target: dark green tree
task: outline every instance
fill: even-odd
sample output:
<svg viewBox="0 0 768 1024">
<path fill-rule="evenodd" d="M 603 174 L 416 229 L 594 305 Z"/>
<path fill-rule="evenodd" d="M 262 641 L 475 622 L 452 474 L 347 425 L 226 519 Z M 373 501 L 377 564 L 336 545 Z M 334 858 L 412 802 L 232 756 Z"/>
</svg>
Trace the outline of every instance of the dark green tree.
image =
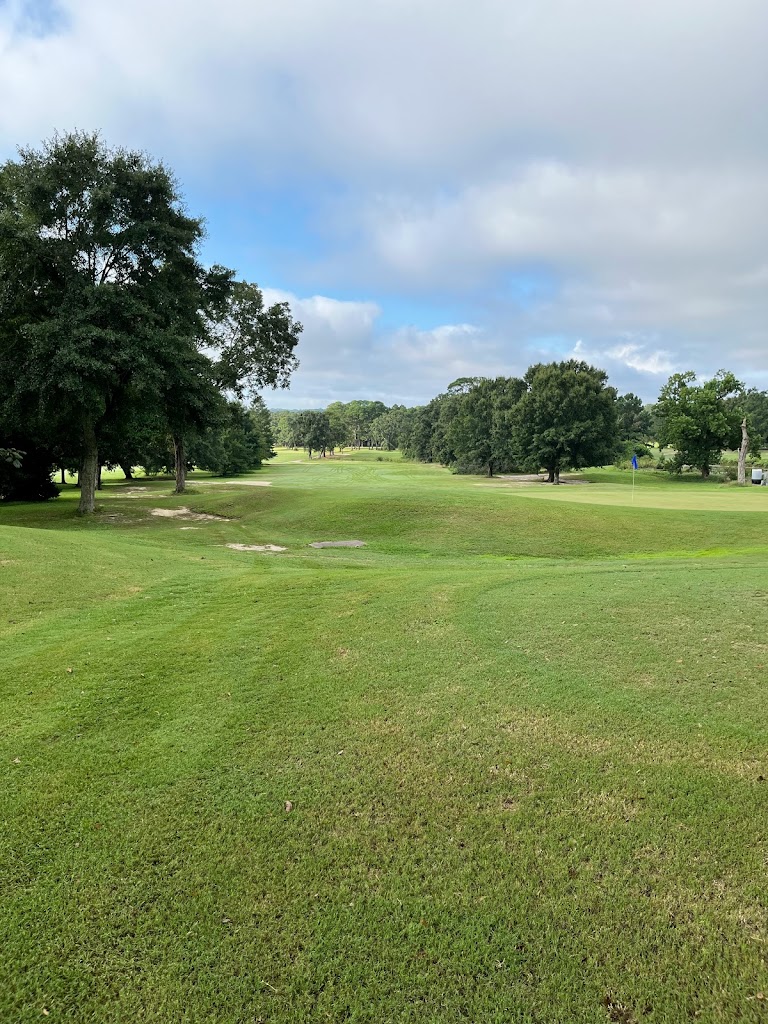
<svg viewBox="0 0 768 1024">
<path fill-rule="evenodd" d="M 533 472 L 545 467 L 550 482 L 557 484 L 562 470 L 603 464 L 611 459 L 616 451 L 618 435 L 615 389 L 608 386 L 606 373 L 581 361 L 571 360 L 560 363 L 538 364 L 529 368 L 524 378 L 526 390 L 516 407 L 514 417 L 515 445 L 520 463 Z"/>
<path fill-rule="evenodd" d="M 751 436 L 759 447 L 765 447 L 768 443 L 768 391 L 759 391 L 755 388 L 751 388 L 745 391 L 743 395 L 736 399 L 740 408 L 747 417 Z"/>
<path fill-rule="evenodd" d="M 178 382 L 190 371 L 203 338 L 205 317 L 228 292 L 231 274 L 218 266 L 207 272 L 197 257 L 203 224 L 185 213 L 178 187 L 169 171 L 143 154 L 108 148 L 97 134 L 77 132 L 55 137 L 39 150 L 24 149 L 0 168 L 0 389 L 7 414 L 25 423 L 34 422 L 54 436 L 61 428 L 76 434 L 80 458 L 81 512 L 93 512 L 99 461 L 99 439 L 105 428 L 118 424 L 132 408 L 157 406 L 159 391 L 182 403 Z"/>
<path fill-rule="evenodd" d="M 619 438 L 623 441 L 638 442 L 647 442 L 652 436 L 653 423 L 651 414 L 638 396 L 631 392 L 617 397 L 617 407 Z"/>
<path fill-rule="evenodd" d="M 440 406 L 440 398 L 434 398 L 426 406 L 415 407 L 412 411 L 412 421 L 407 437 L 403 443 L 403 453 L 407 458 L 428 463 L 434 461 L 433 452 L 433 437 Z"/>
<path fill-rule="evenodd" d="M 234 392 L 238 398 L 252 397 L 255 392 L 264 388 L 288 388 L 292 371 L 299 365 L 294 351 L 303 329 L 302 324 L 294 320 L 288 302 L 279 302 L 265 308 L 263 294 L 256 284 L 236 280 L 222 307 L 218 306 L 209 322 L 205 341 L 207 349 L 215 353 L 214 369 L 219 385 L 226 390 Z"/>
<path fill-rule="evenodd" d="M 370 433 L 373 444 L 391 451 L 401 447 L 404 443 L 411 428 L 414 410 L 408 409 L 402 405 L 394 405 L 388 411 L 377 416 L 372 422 L 370 428 Z"/>
<path fill-rule="evenodd" d="M 356 447 L 370 446 L 371 440 L 370 427 L 375 418 L 387 411 L 387 407 L 381 401 L 359 400 L 353 400 L 345 405 L 344 414 L 351 433 L 351 443 Z"/>
<path fill-rule="evenodd" d="M 679 472 L 685 464 L 698 468 L 705 479 L 710 475 L 711 466 L 719 461 L 723 449 L 739 447 L 743 414 L 739 404 L 744 391 L 742 383 L 729 371 L 721 370 L 710 379 L 701 384 L 696 384 L 696 375 L 693 371 L 672 375 L 662 389 L 655 409 L 660 421 L 659 444 L 676 448 L 677 454 L 669 469 Z"/>
<path fill-rule="evenodd" d="M 268 424 L 266 428 L 257 408 L 256 416 L 240 402 L 228 402 L 218 423 L 210 426 L 191 443 L 188 450 L 190 462 L 196 466 L 220 476 L 232 476 L 258 469 L 262 464 L 262 460 L 271 456 L 271 435 Z"/>
<path fill-rule="evenodd" d="M 271 433 L 275 444 L 279 446 L 290 447 L 296 447 L 292 442 L 294 440 L 291 423 L 291 419 L 295 414 L 288 410 L 274 410 L 269 413 Z"/>
<path fill-rule="evenodd" d="M 316 410 L 309 410 L 296 413 L 296 431 L 299 445 L 307 449 L 310 460 L 313 451 L 317 451 L 324 455 L 329 447 L 331 439 L 331 430 L 329 418 L 325 412 Z"/>
<path fill-rule="evenodd" d="M 454 406 L 455 413 L 447 430 L 447 439 L 456 463 L 471 471 L 484 470 L 490 478 L 497 467 L 510 468 L 514 458 L 514 428 L 513 413 L 526 388 L 522 379 L 499 377 L 494 379 L 473 378 L 471 384 L 460 392 L 453 392 L 459 397 Z"/>
<path fill-rule="evenodd" d="M 329 419 L 331 434 L 329 446 L 332 450 L 338 447 L 343 450 L 347 446 L 353 443 L 353 430 L 347 407 L 344 403 L 337 401 L 329 405 L 325 411 Z"/>
<path fill-rule="evenodd" d="M 30 437 L 24 438 L 12 438 L 13 446 L 0 448 L 0 501 L 42 501 L 57 497 L 60 490 L 52 483 L 51 476 L 56 467 L 50 451 Z"/>
</svg>

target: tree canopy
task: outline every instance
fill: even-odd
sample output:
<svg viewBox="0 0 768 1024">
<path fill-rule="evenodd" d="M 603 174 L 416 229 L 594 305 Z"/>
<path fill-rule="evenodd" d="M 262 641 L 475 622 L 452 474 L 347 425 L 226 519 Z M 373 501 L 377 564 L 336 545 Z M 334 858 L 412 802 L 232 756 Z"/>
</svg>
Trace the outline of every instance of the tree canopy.
<svg viewBox="0 0 768 1024">
<path fill-rule="evenodd" d="M 729 371 L 721 370 L 710 379 L 701 384 L 697 384 L 695 372 L 690 371 L 672 375 L 662 389 L 655 409 L 660 423 L 659 444 L 677 449 L 673 467 L 679 471 L 686 464 L 699 469 L 703 477 L 708 477 L 713 464 L 719 461 L 723 449 L 739 447 L 741 421 L 743 414 L 739 402 L 733 401 L 743 395 L 743 384 Z"/>
<path fill-rule="evenodd" d="M 581 361 L 571 360 L 565 362 L 534 365 L 524 376 L 526 391 L 515 410 L 516 441 L 521 464 L 532 471 L 545 467 L 551 481 L 557 483 L 562 469 L 604 464 L 612 459 L 616 451 L 618 432 L 615 389 L 608 386 L 606 373 Z"/>
<path fill-rule="evenodd" d="M 150 419 L 173 437 L 177 448 L 177 467 L 185 462 L 184 443 L 204 430 L 223 390 L 239 395 L 260 386 L 284 386 L 297 363 L 293 353 L 301 328 L 283 302 L 266 309 L 257 286 L 234 280 L 234 272 L 218 265 L 206 269 L 199 258 L 203 221 L 186 214 L 178 184 L 164 165 L 140 153 L 108 148 L 97 133 L 75 132 L 56 136 L 38 149 L 23 149 L 0 168 L 0 426 L 4 436 L 31 433 L 52 447 L 54 440 L 66 435 L 80 466 L 81 512 L 93 512 L 100 444 Z"/>
</svg>

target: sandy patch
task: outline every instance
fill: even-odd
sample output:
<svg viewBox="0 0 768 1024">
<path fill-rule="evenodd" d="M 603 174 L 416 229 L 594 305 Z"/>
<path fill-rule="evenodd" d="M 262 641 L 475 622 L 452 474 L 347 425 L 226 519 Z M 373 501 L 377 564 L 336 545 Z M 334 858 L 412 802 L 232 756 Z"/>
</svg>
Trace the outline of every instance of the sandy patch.
<svg viewBox="0 0 768 1024">
<path fill-rule="evenodd" d="M 228 486 L 232 485 L 266 487 L 272 486 L 272 481 L 266 481 L 227 479 L 229 480 L 219 480 L 197 481 L 195 482 L 208 485 Z"/>
<path fill-rule="evenodd" d="M 493 478 L 490 478 L 488 482 L 492 482 L 492 480 L 499 480 L 508 483 L 548 483 L 546 475 L 532 474 L 500 474 Z M 589 483 L 585 480 L 561 475 L 560 480 L 560 485 L 583 485 Z"/>
<path fill-rule="evenodd" d="M 249 552 L 251 551 L 260 552 L 266 552 L 270 553 L 283 552 L 287 550 L 285 547 L 269 544 L 259 545 L 248 545 L 236 543 L 230 543 L 225 546 L 233 550 Z"/>
<path fill-rule="evenodd" d="M 202 513 L 196 513 L 185 507 L 180 507 L 173 509 L 168 509 L 156 508 L 151 510 L 151 515 L 165 518 L 191 520 L 222 521 L 232 521 L 226 517 Z"/>
<path fill-rule="evenodd" d="M 146 486 L 132 486 L 130 487 L 126 487 L 121 491 L 121 495 L 134 496 L 142 495 L 150 490 L 150 488 Z"/>
<path fill-rule="evenodd" d="M 335 541 L 313 542 L 309 546 L 313 548 L 358 548 L 366 546 L 365 542 L 358 540 L 342 540 L 340 541 Z"/>
<path fill-rule="evenodd" d="M 189 526 L 184 526 L 179 528 L 180 530 L 184 531 L 195 530 L 199 530 L 200 528 L 199 527 Z"/>
</svg>

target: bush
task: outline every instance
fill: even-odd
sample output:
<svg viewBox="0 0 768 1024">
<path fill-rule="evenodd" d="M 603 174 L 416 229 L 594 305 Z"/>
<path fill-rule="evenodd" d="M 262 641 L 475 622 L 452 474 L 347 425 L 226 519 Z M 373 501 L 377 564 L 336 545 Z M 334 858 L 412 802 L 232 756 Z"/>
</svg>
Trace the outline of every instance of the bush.
<svg viewBox="0 0 768 1024">
<path fill-rule="evenodd" d="M 735 481 L 738 477 L 738 467 L 736 463 L 731 462 L 727 462 L 711 467 L 711 476 L 726 481 Z"/>
<path fill-rule="evenodd" d="M 50 451 L 29 444 L 18 443 L 14 447 L 19 449 L 22 458 L 12 460 L 0 459 L 0 501 L 46 501 L 57 497 L 60 492 L 58 487 L 52 482 L 51 477 L 56 467 Z"/>
<path fill-rule="evenodd" d="M 450 470 L 453 474 L 460 475 L 482 475 L 487 476 L 487 466 L 483 466 L 476 464 L 464 462 L 455 462 L 450 465 Z"/>
</svg>

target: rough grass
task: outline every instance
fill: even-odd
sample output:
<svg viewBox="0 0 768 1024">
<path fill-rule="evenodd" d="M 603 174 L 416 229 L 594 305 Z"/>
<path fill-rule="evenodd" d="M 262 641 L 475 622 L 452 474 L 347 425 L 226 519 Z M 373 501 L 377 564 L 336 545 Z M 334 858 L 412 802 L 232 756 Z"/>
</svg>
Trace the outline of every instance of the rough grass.
<svg viewBox="0 0 768 1024">
<path fill-rule="evenodd" d="M 193 494 L 175 499 L 166 480 L 133 497 L 118 482 L 108 482 L 93 522 L 77 519 L 72 490 L 52 505 L 0 508 L 1 775 L 0 1020 L 92 1022 L 511 1022 L 766 1021 L 768 738 L 764 695 L 768 658 L 765 512 L 673 508 L 683 485 L 664 487 L 668 508 L 601 506 L 599 484 L 560 490 L 557 501 L 537 501 L 428 468 L 362 455 L 300 465 L 286 452 L 260 474 L 272 488 L 192 484 Z M 186 523 L 149 516 L 150 508 L 183 506 L 233 520 Z M 310 540 L 365 539 L 365 550 L 311 550 Z M 229 551 L 230 542 L 285 544 L 285 555 Z M 717 484 L 695 488 L 703 507 Z M 738 508 L 742 491 L 720 489 Z"/>
</svg>

